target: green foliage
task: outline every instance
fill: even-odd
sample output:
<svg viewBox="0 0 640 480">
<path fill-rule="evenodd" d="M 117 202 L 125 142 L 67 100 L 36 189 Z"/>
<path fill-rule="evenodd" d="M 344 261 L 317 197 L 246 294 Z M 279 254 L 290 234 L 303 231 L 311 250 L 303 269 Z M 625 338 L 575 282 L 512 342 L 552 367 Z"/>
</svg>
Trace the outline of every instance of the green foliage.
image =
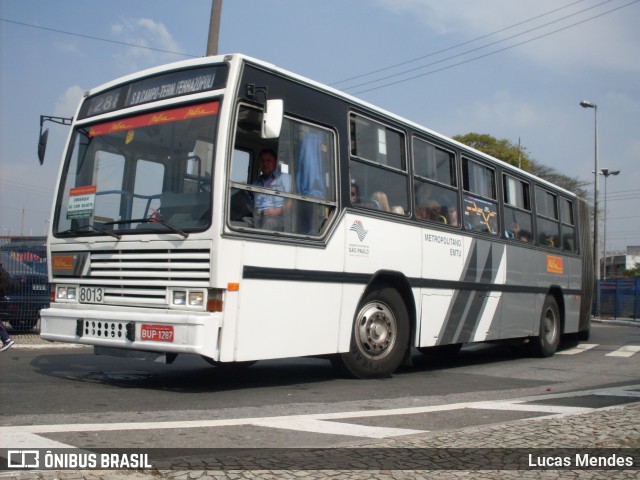
<svg viewBox="0 0 640 480">
<path fill-rule="evenodd" d="M 590 182 L 581 180 L 575 177 L 570 177 L 561 173 L 556 169 L 533 160 L 524 147 L 512 143 L 506 139 L 498 139 L 488 134 L 469 133 L 464 135 L 457 135 L 452 138 L 462 143 L 501 160 L 512 165 L 520 168 L 576 194 L 584 199 L 588 193 L 584 188 Z"/>
<path fill-rule="evenodd" d="M 516 145 L 512 144 L 509 140 L 503 139 L 497 139 L 489 134 L 469 133 L 465 135 L 457 135 L 453 137 L 455 140 L 501 160 L 512 165 L 528 171 L 530 164 L 530 158 L 525 148 L 520 148 Z"/>
<path fill-rule="evenodd" d="M 636 263 L 634 268 L 628 269 L 627 269 L 623 272 L 623 276 L 626 277 L 639 277 L 640 275 L 640 263 Z"/>
</svg>

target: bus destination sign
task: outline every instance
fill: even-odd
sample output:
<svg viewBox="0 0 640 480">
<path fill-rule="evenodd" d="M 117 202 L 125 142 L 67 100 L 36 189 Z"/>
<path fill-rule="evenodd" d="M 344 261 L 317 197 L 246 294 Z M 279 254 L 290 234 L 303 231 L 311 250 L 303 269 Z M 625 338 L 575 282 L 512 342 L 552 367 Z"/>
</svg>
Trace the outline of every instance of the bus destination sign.
<svg viewBox="0 0 640 480">
<path fill-rule="evenodd" d="M 223 87 L 226 79 L 226 66 L 220 66 L 212 67 L 208 66 L 203 68 L 189 69 L 146 78 L 102 93 L 89 98 L 82 107 L 79 118 L 85 118 L 125 108 L 174 97 L 207 91 Z"/>
</svg>

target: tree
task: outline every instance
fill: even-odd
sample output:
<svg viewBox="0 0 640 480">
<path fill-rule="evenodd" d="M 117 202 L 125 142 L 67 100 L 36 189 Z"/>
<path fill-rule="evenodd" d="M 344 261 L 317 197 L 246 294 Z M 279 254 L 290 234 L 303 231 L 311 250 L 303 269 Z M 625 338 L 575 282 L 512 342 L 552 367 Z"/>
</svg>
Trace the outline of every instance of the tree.
<svg viewBox="0 0 640 480">
<path fill-rule="evenodd" d="M 640 263 L 636 263 L 634 268 L 624 270 L 623 275 L 625 277 L 640 277 Z"/>
<path fill-rule="evenodd" d="M 489 134 L 469 133 L 465 135 L 455 135 L 453 139 L 512 165 L 523 169 L 529 171 L 530 159 L 525 148 L 520 148 L 516 145 L 513 145 L 508 139 L 497 139 Z"/>
<path fill-rule="evenodd" d="M 457 135 L 452 138 L 462 143 L 517 167 L 520 165 L 520 168 L 574 193 L 583 198 L 586 198 L 588 192 L 584 188 L 589 182 L 581 180 L 576 177 L 570 177 L 561 173 L 554 168 L 540 163 L 532 159 L 527 152 L 525 147 L 521 147 L 512 143 L 506 139 L 498 139 L 488 134 L 469 133 L 464 135 Z"/>
</svg>

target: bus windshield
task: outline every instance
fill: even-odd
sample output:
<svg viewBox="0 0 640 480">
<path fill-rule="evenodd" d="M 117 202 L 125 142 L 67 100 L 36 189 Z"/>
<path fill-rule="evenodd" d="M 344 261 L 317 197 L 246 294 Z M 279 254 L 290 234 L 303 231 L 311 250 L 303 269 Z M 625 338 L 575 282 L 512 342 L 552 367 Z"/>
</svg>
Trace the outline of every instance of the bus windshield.
<svg viewBox="0 0 640 480">
<path fill-rule="evenodd" d="M 70 236 L 109 235 L 119 237 L 124 234 L 159 232 L 176 233 L 186 237 L 189 231 L 203 230 L 210 225 L 211 211 L 211 184 L 219 101 L 163 110 L 81 127 L 75 130 L 67 160 L 55 211 L 54 234 L 63 237 Z"/>
</svg>

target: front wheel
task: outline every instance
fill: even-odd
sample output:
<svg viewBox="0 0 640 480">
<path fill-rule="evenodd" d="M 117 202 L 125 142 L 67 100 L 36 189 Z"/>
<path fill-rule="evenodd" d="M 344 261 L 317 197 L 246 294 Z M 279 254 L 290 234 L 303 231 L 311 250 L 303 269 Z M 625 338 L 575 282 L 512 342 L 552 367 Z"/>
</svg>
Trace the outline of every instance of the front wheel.
<svg viewBox="0 0 640 480">
<path fill-rule="evenodd" d="M 559 310 L 556 300 L 553 296 L 548 295 L 545 300 L 542 312 L 538 336 L 531 339 L 530 345 L 532 354 L 539 357 L 549 357 L 554 355 L 558 347 L 560 338 L 561 328 L 561 322 Z"/>
<path fill-rule="evenodd" d="M 385 378 L 394 372 L 400 364 L 408 347 L 409 334 L 408 313 L 405 303 L 397 290 L 390 287 L 380 287 L 367 294 L 361 302 L 354 320 L 350 348 L 349 352 L 339 354 L 333 358 L 333 363 L 341 370 L 356 378 Z"/>
</svg>

